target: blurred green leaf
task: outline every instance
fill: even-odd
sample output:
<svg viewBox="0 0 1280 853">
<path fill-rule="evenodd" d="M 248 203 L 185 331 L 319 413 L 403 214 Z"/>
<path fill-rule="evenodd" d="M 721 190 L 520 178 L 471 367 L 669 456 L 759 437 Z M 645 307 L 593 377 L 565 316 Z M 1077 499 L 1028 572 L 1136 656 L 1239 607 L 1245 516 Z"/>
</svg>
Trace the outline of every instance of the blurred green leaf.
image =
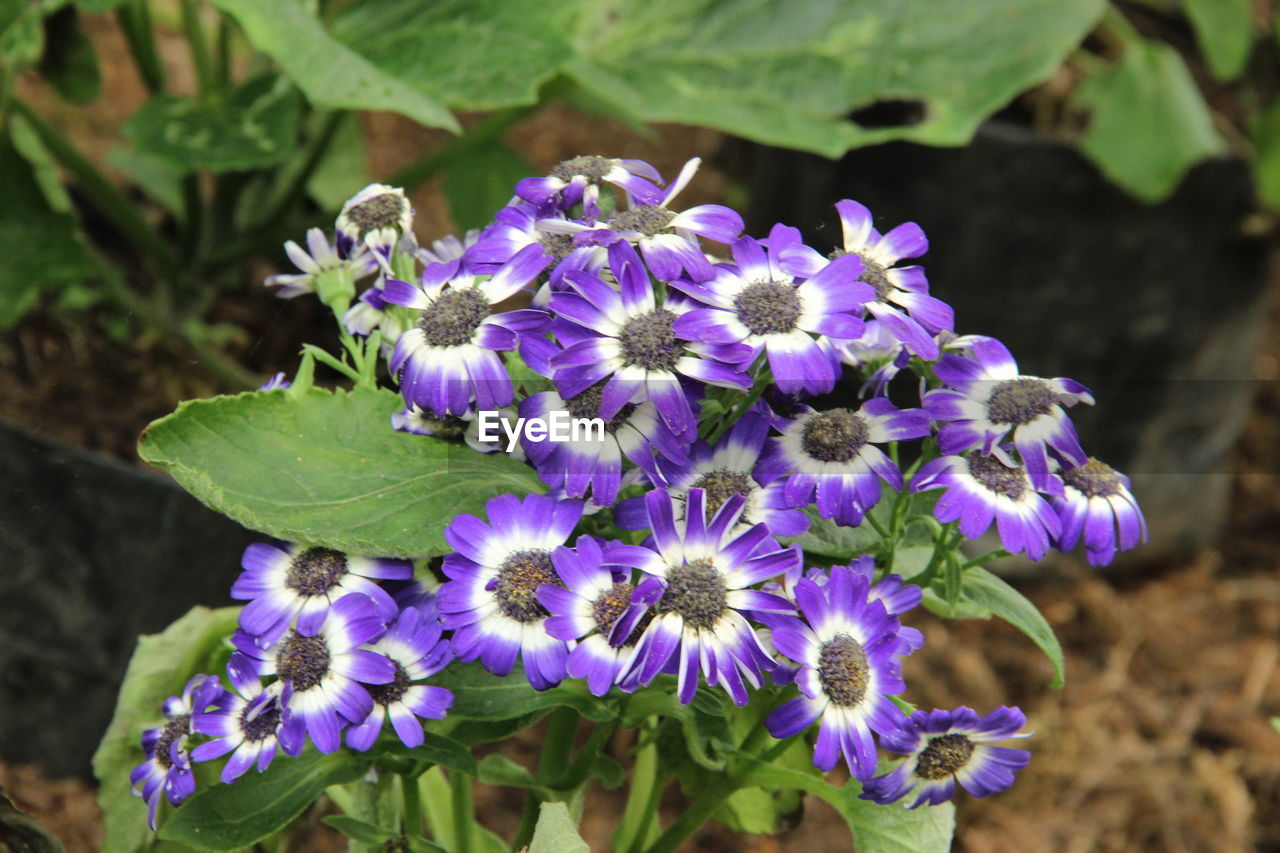
<svg viewBox="0 0 1280 853">
<path fill-rule="evenodd" d="M 406 82 L 382 70 L 332 37 L 301 0 L 274 0 L 269 4 L 254 0 L 210 0 L 215 6 L 234 17 L 256 49 L 272 57 L 316 106 L 334 109 L 385 110 L 400 113 L 428 127 L 441 127 L 459 133 L 460 127 L 443 104 Z M 410 48 L 417 52 L 433 52 L 438 46 L 417 42 Z"/>
<path fill-rule="evenodd" d="M 122 147 L 109 150 L 106 159 L 109 164 L 124 174 L 144 192 L 180 221 L 184 219 L 185 213 L 182 195 L 182 171 L 166 160 L 134 148 Z"/>
<path fill-rule="evenodd" d="M 500 142 L 492 142 L 466 150 L 450 160 L 444 182 L 444 191 L 458 234 L 473 228 L 482 228 L 490 223 L 495 212 L 503 207 L 513 196 L 516 182 L 537 173 L 533 166 Z"/>
<path fill-rule="evenodd" d="M 1259 195 L 1263 202 L 1272 209 L 1280 209 L 1280 98 L 1275 98 L 1254 120 L 1251 131 L 1254 150 L 1253 171 Z"/>
<path fill-rule="evenodd" d="M 43 18 L 60 6 L 66 0 L 0 0 L 0 66 L 12 74 L 34 64 L 40 59 L 44 46 Z"/>
<path fill-rule="evenodd" d="M 345 201 L 370 182 L 368 165 L 359 120 L 356 114 L 352 113 L 342 117 L 324 155 L 307 181 L 306 186 L 307 193 L 323 210 L 337 212 Z"/>
<path fill-rule="evenodd" d="M 1243 72 L 1251 51 L 1253 36 L 1253 0 L 1182 0 L 1183 7 L 1195 30 L 1197 41 L 1215 78 L 1221 81 L 1233 80 Z"/>
<path fill-rule="evenodd" d="M 590 853 L 590 848 L 582 838 L 566 804 L 562 802 L 543 802 L 540 807 L 539 816 L 532 839 L 528 848 L 528 853 Z"/>
<path fill-rule="evenodd" d="M 80 26 L 76 8 L 68 5 L 48 17 L 44 21 L 46 46 L 38 66 L 40 72 L 53 86 L 61 96 L 74 103 L 83 103 L 96 99 L 101 89 L 101 76 L 94 47 Z"/>
<path fill-rule="evenodd" d="M 184 172 L 202 169 L 217 171 L 241 171 L 276 164 L 286 158 L 296 145 L 301 102 L 291 83 L 282 76 L 268 75 L 236 88 L 222 101 L 162 95 L 149 99 L 130 119 L 124 128 L 139 152 Z"/>
<path fill-rule="evenodd" d="M 1034 604 L 1002 579 L 982 567 L 972 567 L 964 571 L 961 590 L 963 598 L 970 603 L 986 609 L 1008 622 L 1028 636 L 1046 654 L 1053 666 L 1055 674 L 1051 687 L 1062 688 L 1065 677 L 1065 666 L 1062 650 L 1052 628 Z"/>
<path fill-rule="evenodd" d="M 379 844 L 395 838 L 395 834 L 382 829 L 367 821 L 344 814 L 326 816 L 321 820 L 327 825 L 337 830 L 350 839 L 368 844 Z"/>
<path fill-rule="evenodd" d="M 1081 150 L 1111 180 L 1144 201 L 1155 202 L 1173 193 L 1188 168 L 1208 157 L 1223 151 L 1225 144 L 1214 128 L 1208 107 L 1179 54 L 1171 47 L 1136 37 L 1128 42 L 1123 56 L 1114 64 L 1091 73 L 1078 88 L 1074 97 L 1076 104 L 1091 111 L 1089 126 L 1080 144 Z"/>
<path fill-rule="evenodd" d="M 124 4 L 128 0 L 75 0 L 75 5 L 83 11 L 91 13 L 100 13 L 110 11 Z"/>
</svg>

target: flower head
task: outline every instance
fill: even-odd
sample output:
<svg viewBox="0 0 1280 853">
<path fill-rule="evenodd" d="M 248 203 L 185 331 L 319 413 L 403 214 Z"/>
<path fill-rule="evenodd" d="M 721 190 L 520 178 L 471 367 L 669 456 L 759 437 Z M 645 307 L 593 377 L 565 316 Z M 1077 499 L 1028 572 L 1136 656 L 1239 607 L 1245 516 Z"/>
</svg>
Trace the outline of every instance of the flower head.
<svg viewBox="0 0 1280 853">
<path fill-rule="evenodd" d="M 364 247 L 369 248 L 380 261 L 384 261 L 402 235 L 412 232 L 413 211 L 403 190 L 375 182 L 365 187 L 345 203 L 336 221 L 338 251 L 346 258 Z"/>
<path fill-rule="evenodd" d="M 606 183 L 616 186 L 624 192 L 628 198 L 654 203 L 662 198 L 662 192 L 654 185 L 662 183 L 662 177 L 653 166 L 641 160 L 609 158 L 596 155 L 584 155 L 565 160 L 553 167 L 547 176 L 523 179 L 516 186 L 516 196 L 540 207 L 553 204 L 559 209 L 568 210 L 579 204 L 583 204 L 584 214 L 596 219 L 600 213 L 598 204 L 600 185 Z"/>
<path fill-rule="evenodd" d="M 195 779 L 191 769 L 188 742 L 192 729 L 191 722 L 194 715 L 225 701 L 225 692 L 217 677 L 200 674 L 190 678 L 180 696 L 170 696 L 163 705 L 166 722 L 160 727 L 146 730 L 141 737 L 146 760 L 132 771 L 130 778 L 132 792 L 148 804 L 148 822 L 152 831 L 156 829 L 156 812 L 162 792 L 172 806 L 178 805 L 195 791 Z"/>
<path fill-rule="evenodd" d="M 318 293 L 325 300 L 329 291 L 344 291 L 349 299 L 355 281 L 376 271 L 379 263 L 361 246 L 349 257 L 343 256 L 320 228 L 310 228 L 306 235 L 307 247 L 306 251 L 292 240 L 285 243 L 285 252 L 300 272 L 267 276 L 265 286 L 277 288 L 276 293 L 280 298 L 289 299 L 308 293 Z"/>
<path fill-rule="evenodd" d="M 210 710 L 196 711 L 192 718 L 192 730 L 214 738 L 196 747 L 191 754 L 193 760 L 199 762 L 215 759 L 228 753 L 233 753 L 222 770 L 221 781 L 231 783 L 256 763 L 258 772 L 265 771 L 279 750 L 294 756 L 300 754 L 305 742 L 305 726 L 300 718 L 288 719 L 282 698 L 283 684 L 277 681 L 265 687 L 250 667 L 233 654 L 226 670 L 235 692 L 225 694 L 224 699 Z"/>
<path fill-rule="evenodd" d="M 1065 551 L 1070 550 L 1083 538 L 1089 564 L 1095 566 L 1107 565 L 1113 560 L 1117 550 L 1131 550 L 1148 537 L 1146 521 L 1131 491 L 1128 478 L 1104 463 L 1091 458 L 1085 464 L 1058 470 L 1058 475 L 1064 483 L 1064 495 L 1050 499 L 1062 520 L 1062 528 L 1057 545 Z"/>
</svg>

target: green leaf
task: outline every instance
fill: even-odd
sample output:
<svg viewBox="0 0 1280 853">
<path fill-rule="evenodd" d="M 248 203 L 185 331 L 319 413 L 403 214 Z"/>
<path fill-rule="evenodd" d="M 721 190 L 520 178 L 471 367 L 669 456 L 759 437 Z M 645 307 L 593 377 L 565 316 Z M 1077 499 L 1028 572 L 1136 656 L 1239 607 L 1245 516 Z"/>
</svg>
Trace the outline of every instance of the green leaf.
<svg viewBox="0 0 1280 853">
<path fill-rule="evenodd" d="M 137 149 L 146 156 L 161 160 L 178 170 L 242 171 L 277 164 L 287 156 L 296 145 L 301 104 L 294 87 L 283 76 L 267 75 L 237 88 L 221 101 L 165 95 L 156 96 L 145 103 L 127 122 L 125 130 Z"/>
<path fill-rule="evenodd" d="M 439 101 L 406 82 L 385 72 L 332 37 L 301 0 L 275 0 L 267 5 L 256 0 L 210 0 L 214 5 L 235 18 L 255 48 L 272 57 L 316 106 L 329 109 L 386 110 L 402 114 L 428 127 L 441 127 L 460 133 L 459 124 Z M 418 42 L 410 48 L 416 52 L 433 52 L 439 47 Z"/>
<path fill-rule="evenodd" d="M 149 196 L 163 207 L 180 222 L 184 220 L 185 214 L 182 192 L 182 179 L 183 171 L 160 157 L 129 147 L 121 147 L 110 150 L 106 157 L 108 163 L 124 174 Z"/>
<path fill-rule="evenodd" d="M 468 149 L 450 160 L 443 187 L 458 234 L 488 225 L 492 220 L 495 211 L 500 210 L 514 194 L 515 185 L 519 180 L 537 174 L 537 170 L 504 144 L 494 141 Z"/>
<path fill-rule="evenodd" d="M 421 763 L 440 766 L 475 776 L 477 771 L 477 765 L 469 749 L 454 738 L 431 732 L 424 732 L 424 743 L 411 749 L 406 747 L 397 739 L 387 742 L 385 749 L 374 751 L 383 754 L 407 757 Z"/>
<path fill-rule="evenodd" d="M 44 48 L 43 17 L 59 5 L 57 0 L 3 0 L 0 4 L 0 68 L 12 74 L 36 63 L 40 58 Z"/>
<path fill-rule="evenodd" d="M 351 839 L 368 844 L 378 844 L 396 837 L 394 833 L 382 829 L 366 821 L 346 815 L 330 815 L 321 819 L 325 824 L 341 832 Z"/>
<path fill-rule="evenodd" d="M 789 537 L 782 540 L 787 544 L 799 544 L 807 555 L 819 555 L 840 561 L 846 561 L 851 557 L 879 546 L 883 541 L 871 526 L 865 523 L 856 527 L 841 526 L 832 520 L 820 517 L 815 506 L 808 506 L 804 511 L 810 521 L 809 531 L 797 537 Z"/>
<path fill-rule="evenodd" d="M 255 844 L 282 829 L 323 793 L 326 787 L 359 779 L 368 769 L 368 759 L 346 751 L 326 755 L 310 750 L 297 757 L 279 756 L 264 773 L 248 773 L 232 784 L 218 783 L 199 791 L 186 801 L 160 829 L 159 838 L 181 842 L 204 852 L 238 851 Z"/>
<path fill-rule="evenodd" d="M 923 589 L 923 605 L 931 612 L 943 618 L 952 619 L 988 619 L 993 615 L 991 610 L 964 599 L 957 602 L 953 605 L 949 605 L 940 593 L 931 586 Z"/>
<path fill-rule="evenodd" d="M 325 211 L 338 211 L 344 202 L 369 183 L 369 171 L 362 133 L 357 115 L 353 113 L 341 118 L 325 153 L 308 179 L 306 185 L 307 194 Z"/>
<path fill-rule="evenodd" d="M 490 674 L 477 664 L 455 663 L 431 679 L 433 685 L 446 688 L 454 693 L 454 701 L 449 711 L 450 718 L 493 721 L 521 718 L 538 711 L 559 706 L 574 707 L 584 717 L 595 722 L 615 717 L 612 703 L 588 693 L 584 680 L 573 680 L 544 691 L 534 690 L 528 683 L 522 668 L 518 665 L 508 676 L 500 677 Z"/>
<path fill-rule="evenodd" d="M 562 802 L 543 802 L 540 807 L 539 816 L 531 842 L 527 853 L 590 853 L 590 848 L 582 838 L 566 804 Z"/>
<path fill-rule="evenodd" d="M 482 783 L 495 786 L 536 789 L 549 796 L 549 791 L 529 770 L 502 755 L 495 753 L 486 756 L 479 762 L 476 777 Z"/>
<path fill-rule="evenodd" d="M 521 495 L 544 490 L 531 470 L 504 454 L 480 454 L 462 446 L 390 429 L 389 416 L 404 407 L 401 397 L 390 391 L 364 388 L 332 392 L 313 387 L 302 394 L 256 392 L 185 402 L 172 414 L 153 423 L 142 436 L 138 450 L 143 459 L 165 470 L 201 501 L 250 528 L 277 537 L 359 554 L 407 557 L 437 555 L 451 551 L 443 538 L 443 529 L 458 513 L 483 513 L 486 499 L 509 492 Z"/>
<path fill-rule="evenodd" d="M 1280 98 L 1274 98 L 1270 103 L 1253 122 L 1251 133 L 1255 151 L 1253 165 L 1254 178 L 1257 184 L 1260 199 L 1273 209 L 1280 208 Z"/>
<path fill-rule="evenodd" d="M 77 104 L 95 100 L 101 89 L 101 76 L 94 47 L 80 26 L 76 9 L 68 5 L 44 20 L 46 46 L 38 67 L 40 72 L 65 99 Z"/>
<path fill-rule="evenodd" d="M 1081 149 L 1109 179 L 1144 201 L 1155 202 L 1173 193 L 1189 167 L 1224 150 L 1224 144 L 1214 126 L 1206 103 L 1180 56 L 1172 47 L 1135 37 L 1127 42 L 1124 55 L 1114 64 L 1089 75 L 1073 95 L 1076 104 L 1091 111 L 1090 123 L 1080 144 Z"/>
<path fill-rule="evenodd" d="M 1182 0 L 1183 7 L 1195 30 L 1197 41 L 1215 78 L 1221 81 L 1232 81 L 1243 72 L 1252 47 L 1253 33 L 1253 3 L 1249 0 Z"/>
<path fill-rule="evenodd" d="M 1051 627 L 1036 607 L 1020 593 L 1000 578 L 981 567 L 973 567 L 965 571 L 962 584 L 962 593 L 965 600 L 989 610 L 1022 631 L 1046 654 L 1053 666 L 1055 675 L 1050 687 L 1057 689 L 1063 686 L 1065 675 L 1063 654 L 1059 643 Z"/>
<path fill-rule="evenodd" d="M 169 695 L 179 695 L 190 677 L 198 673 L 220 673 L 230 653 L 225 641 L 235 629 L 241 607 L 231 607 L 214 610 L 197 606 L 159 634 L 140 637 L 117 697 L 115 713 L 93 758 L 94 773 L 99 782 L 98 801 L 102 809 L 106 833 L 103 853 L 131 853 L 148 848 L 154 836 L 147 826 L 147 806 L 130 792 L 129 774 L 145 757 L 139 741 L 142 731 L 163 722 L 162 704 Z"/>
</svg>

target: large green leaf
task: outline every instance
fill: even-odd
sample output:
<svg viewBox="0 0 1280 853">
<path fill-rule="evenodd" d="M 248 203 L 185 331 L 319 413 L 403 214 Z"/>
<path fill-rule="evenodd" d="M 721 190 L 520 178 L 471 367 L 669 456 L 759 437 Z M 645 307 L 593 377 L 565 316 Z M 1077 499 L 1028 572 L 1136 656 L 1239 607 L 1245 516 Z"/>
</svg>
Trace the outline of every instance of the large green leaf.
<svg viewBox="0 0 1280 853">
<path fill-rule="evenodd" d="M 152 848 L 154 837 L 147 825 L 147 806 L 130 792 L 129 774 L 145 757 L 139 741 L 142 731 L 163 722 L 161 707 L 167 696 L 179 694 L 190 677 L 198 673 L 220 673 L 230 652 L 225 641 L 235 629 L 240 607 L 231 607 L 215 610 L 197 606 L 158 635 L 141 636 L 120 689 L 113 717 L 93 758 L 93 769 L 99 784 L 98 800 L 103 812 L 106 833 L 104 853 L 131 853 Z"/>
<path fill-rule="evenodd" d="M 268 75 L 235 89 L 223 101 L 164 95 L 151 98 L 129 120 L 125 128 L 137 149 L 145 155 L 161 160 L 178 170 L 189 171 L 203 168 L 215 171 L 239 171 L 276 164 L 288 156 L 296 144 L 301 103 L 293 87 L 285 77 Z"/>
<path fill-rule="evenodd" d="M 1023 632 L 1046 654 L 1054 668 L 1055 675 L 1051 686 L 1058 689 L 1064 684 L 1065 668 L 1062 650 L 1052 628 L 1036 607 L 1019 592 L 999 577 L 980 567 L 972 567 L 964 571 L 961 587 L 962 598 L 997 615 Z"/>
<path fill-rule="evenodd" d="M 400 396 L 386 390 L 328 391 L 312 388 L 297 394 L 281 391 L 261 391 L 187 402 L 145 430 L 138 449 L 143 459 L 162 468 L 201 501 L 249 528 L 278 537 L 360 554 L 408 557 L 448 553 L 442 532 L 457 513 L 483 514 L 485 500 L 504 493 L 522 494 L 544 490 L 530 469 L 502 453 L 483 455 L 463 446 L 391 429 L 390 415 L 404 407 Z"/>
<path fill-rule="evenodd" d="M 363 187 L 370 183 L 368 165 L 358 116 L 354 114 L 342 116 L 325 153 L 308 179 L 306 185 L 308 194 L 324 211 L 337 212 L 346 200 L 353 196 Z"/>
<path fill-rule="evenodd" d="M 567 805 L 562 802 L 543 802 L 541 806 L 533 837 L 528 848 L 528 853 L 590 853 L 590 848 L 580 835 Z"/>
<path fill-rule="evenodd" d="M 1225 145 L 1215 129 L 1206 103 L 1180 56 L 1172 47 L 1135 37 L 1127 41 L 1125 52 L 1117 62 L 1091 74 L 1075 92 L 1075 103 L 1092 111 L 1089 126 L 1079 146 L 1109 179 L 1145 201 L 1157 201 L 1173 193 L 1187 169 L 1204 159 L 1222 151 Z"/>
<path fill-rule="evenodd" d="M 444 191 L 458 233 L 486 226 L 492 221 L 494 213 L 503 207 L 514 194 L 516 182 L 537 173 L 534 167 L 501 142 L 494 141 L 470 149 L 450 161 L 444 182 Z"/>
<path fill-rule="evenodd" d="M 214 5 L 235 18 L 254 47 L 273 58 L 316 106 L 337 109 L 387 110 L 405 115 L 426 126 L 447 128 L 458 133 L 460 127 L 450 113 L 439 101 L 399 78 L 385 72 L 331 36 L 301 0 L 274 0 L 270 4 L 254 0 L 211 0 Z M 439 45 L 419 43 L 410 47 L 414 52 L 430 52 L 438 49 Z"/>
<path fill-rule="evenodd" d="M 1242 73 L 1250 54 L 1253 37 L 1253 0 L 1182 0 L 1183 7 L 1195 30 L 1197 41 L 1214 76 L 1221 81 L 1233 80 Z"/>
</svg>

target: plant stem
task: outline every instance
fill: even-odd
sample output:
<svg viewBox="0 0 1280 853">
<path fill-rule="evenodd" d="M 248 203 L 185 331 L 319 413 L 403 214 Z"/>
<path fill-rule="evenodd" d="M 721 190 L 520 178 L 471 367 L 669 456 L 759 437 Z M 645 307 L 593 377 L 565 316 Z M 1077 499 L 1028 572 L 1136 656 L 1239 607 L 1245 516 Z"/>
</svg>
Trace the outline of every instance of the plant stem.
<svg viewBox="0 0 1280 853">
<path fill-rule="evenodd" d="M 117 17 L 140 76 L 149 93 L 153 95 L 163 92 L 165 86 L 165 75 L 163 63 L 159 59 L 154 40 L 148 0 L 129 0 L 117 10 Z"/>
<path fill-rule="evenodd" d="M 652 845 L 647 848 L 647 853 L 675 853 L 682 843 L 694 834 L 721 806 L 737 788 L 736 783 L 724 777 L 695 799 L 676 821 L 669 826 Z"/>
<path fill-rule="evenodd" d="M 339 124 L 346 113 L 339 111 L 333 111 L 325 115 L 322 125 L 314 135 L 307 140 L 305 157 L 285 185 L 264 206 L 264 214 L 256 220 L 258 225 L 272 224 L 283 218 L 290 208 L 304 193 L 308 181 L 327 151 Z"/>
<path fill-rule="evenodd" d="M 228 89 L 232 82 L 231 55 L 231 22 L 228 16 L 220 13 L 216 41 L 216 58 L 217 84 L 222 91 Z"/>
<path fill-rule="evenodd" d="M 189 46 L 196 76 L 198 89 L 201 95 L 208 95 L 216 90 L 216 75 L 208 47 L 200 20 L 199 0 L 181 0 L 181 16 L 184 34 Z"/>
<path fill-rule="evenodd" d="M 622 820 L 614 833 L 614 848 L 619 853 L 628 853 L 644 843 L 647 827 L 652 816 L 650 805 L 657 782 L 658 758 L 654 737 L 656 726 L 651 719 L 645 721 L 637 730 L 638 742 L 627 800 Z"/>
<path fill-rule="evenodd" d="M 573 741 L 579 717 L 577 711 L 569 707 L 558 707 L 551 715 L 536 775 L 539 781 L 549 785 L 561 777 L 569 764 L 569 754 L 573 747 Z M 539 814 L 540 801 L 532 791 L 527 791 L 518 830 L 512 844 L 512 851 L 518 851 L 527 845 L 532 837 Z"/>
<path fill-rule="evenodd" d="M 450 786 L 452 811 L 454 826 L 454 853 L 471 853 L 472 848 L 474 816 L 472 801 L 472 784 L 470 778 L 464 773 L 454 770 L 448 772 Z"/>
<path fill-rule="evenodd" d="M 397 171 L 386 179 L 386 183 L 409 190 L 417 186 L 447 165 L 454 158 L 499 137 L 504 131 L 534 111 L 537 107 L 529 106 L 497 111 L 446 144 L 416 162 Z"/>
<path fill-rule="evenodd" d="M 403 831 L 405 835 L 412 838 L 423 836 L 421 798 L 417 775 L 411 774 L 405 774 L 400 777 L 404 803 Z"/>
</svg>

